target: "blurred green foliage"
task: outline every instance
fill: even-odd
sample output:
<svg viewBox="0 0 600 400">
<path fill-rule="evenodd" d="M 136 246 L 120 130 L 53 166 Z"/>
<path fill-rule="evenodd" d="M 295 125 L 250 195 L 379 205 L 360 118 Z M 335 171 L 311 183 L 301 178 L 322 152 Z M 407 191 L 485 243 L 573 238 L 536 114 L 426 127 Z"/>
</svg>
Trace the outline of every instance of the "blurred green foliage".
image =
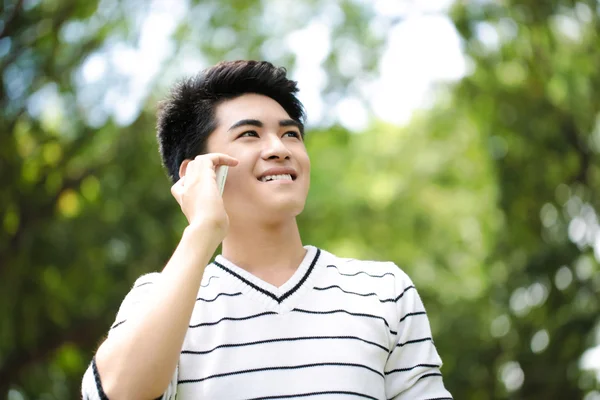
<svg viewBox="0 0 600 400">
<path fill-rule="evenodd" d="M 444 360 L 445 383 L 457 399 L 579 399 L 600 389 L 595 373 L 581 369 L 580 356 L 600 342 L 600 241 L 597 211 L 600 205 L 600 6 L 596 0 L 505 1 L 455 2 L 449 13 L 461 37 L 471 71 L 461 82 L 438 88 L 435 106 L 417 114 L 407 127 L 375 123 L 364 132 L 355 134 L 337 126 L 315 128 L 307 138 L 313 166 L 312 186 L 307 207 L 300 220 L 304 241 L 345 256 L 393 260 L 411 275 L 425 300 L 439 350 Z M 131 284 L 142 273 L 161 269 L 177 243 L 185 221 L 172 197 L 158 158 L 154 136 L 154 106 L 175 77 L 177 65 L 190 53 L 199 54 L 206 64 L 233 58 L 265 58 L 293 68 L 296 59 L 285 47 L 284 36 L 310 21 L 331 19 L 332 44 L 323 64 L 328 78 L 323 97 L 337 99 L 352 91 L 352 77 L 340 71 L 340 63 L 349 44 L 358 50 L 360 76 L 374 76 L 385 38 L 372 32 L 372 24 L 382 24 L 364 1 L 300 2 L 275 10 L 277 2 L 208 0 L 191 5 L 173 32 L 171 53 L 144 99 L 141 112 L 128 121 L 94 111 L 110 87 L 104 81 L 91 88 L 82 84 L 81 67 L 94 54 L 118 43 L 137 44 L 141 2 L 43 0 L 3 2 L 0 6 L 0 128 L 0 384 L 0 397 L 53 399 L 76 398 L 81 376 Z"/>
</svg>

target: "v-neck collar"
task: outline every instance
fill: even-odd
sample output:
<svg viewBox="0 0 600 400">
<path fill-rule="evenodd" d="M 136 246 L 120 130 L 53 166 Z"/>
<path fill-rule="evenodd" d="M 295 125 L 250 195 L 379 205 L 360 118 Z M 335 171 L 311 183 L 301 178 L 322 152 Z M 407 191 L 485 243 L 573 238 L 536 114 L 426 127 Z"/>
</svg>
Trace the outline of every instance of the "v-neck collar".
<svg viewBox="0 0 600 400">
<path fill-rule="evenodd" d="M 268 309 L 279 312 L 291 310 L 303 293 L 313 287 L 311 283 L 321 252 L 321 250 L 313 246 L 303 246 L 307 251 L 302 261 L 292 276 L 282 286 L 277 287 L 262 280 L 240 267 L 231 262 L 221 255 L 218 255 L 213 263 L 218 268 L 226 272 L 233 281 L 239 290 L 261 301 L 266 305 Z"/>
</svg>

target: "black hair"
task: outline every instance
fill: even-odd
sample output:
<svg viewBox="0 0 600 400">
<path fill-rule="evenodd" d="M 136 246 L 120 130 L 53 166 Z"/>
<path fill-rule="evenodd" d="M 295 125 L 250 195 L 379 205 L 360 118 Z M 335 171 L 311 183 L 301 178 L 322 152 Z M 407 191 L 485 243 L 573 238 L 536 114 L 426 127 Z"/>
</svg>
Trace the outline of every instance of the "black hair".
<svg viewBox="0 0 600 400">
<path fill-rule="evenodd" d="M 215 109 L 222 102 L 249 93 L 254 93 L 267 96 L 278 102 L 292 119 L 304 126 L 305 112 L 302 104 L 296 97 L 298 83 L 287 78 L 285 67 L 276 67 L 267 61 L 239 61 L 222 62 L 174 85 L 168 98 L 159 103 L 157 115 L 157 138 L 162 162 L 171 180 L 175 183 L 179 178 L 179 168 L 184 159 L 191 159 L 198 155 L 206 153 L 206 142 L 211 133 L 216 129 Z"/>
</svg>

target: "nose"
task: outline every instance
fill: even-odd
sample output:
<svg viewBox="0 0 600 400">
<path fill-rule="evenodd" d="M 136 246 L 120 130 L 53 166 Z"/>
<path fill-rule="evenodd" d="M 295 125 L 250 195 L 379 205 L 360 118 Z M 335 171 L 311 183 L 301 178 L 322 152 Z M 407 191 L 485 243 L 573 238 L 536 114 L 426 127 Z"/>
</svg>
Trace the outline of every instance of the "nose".
<svg viewBox="0 0 600 400">
<path fill-rule="evenodd" d="M 277 135 L 269 136 L 269 139 L 265 141 L 265 145 L 263 149 L 262 155 L 263 159 L 289 159 L 291 156 L 291 152 Z"/>
</svg>

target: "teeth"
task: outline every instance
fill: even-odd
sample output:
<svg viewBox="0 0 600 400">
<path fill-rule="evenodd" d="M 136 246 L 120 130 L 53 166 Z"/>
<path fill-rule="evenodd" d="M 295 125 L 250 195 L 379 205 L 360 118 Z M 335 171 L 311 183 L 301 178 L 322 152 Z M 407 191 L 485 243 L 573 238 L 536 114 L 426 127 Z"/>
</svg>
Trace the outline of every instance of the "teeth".
<svg viewBox="0 0 600 400">
<path fill-rule="evenodd" d="M 290 174 L 283 174 L 281 175 L 271 175 L 265 176 L 260 179 L 262 181 L 260 182 L 265 182 L 275 180 L 292 180 L 292 178 Z"/>
</svg>

